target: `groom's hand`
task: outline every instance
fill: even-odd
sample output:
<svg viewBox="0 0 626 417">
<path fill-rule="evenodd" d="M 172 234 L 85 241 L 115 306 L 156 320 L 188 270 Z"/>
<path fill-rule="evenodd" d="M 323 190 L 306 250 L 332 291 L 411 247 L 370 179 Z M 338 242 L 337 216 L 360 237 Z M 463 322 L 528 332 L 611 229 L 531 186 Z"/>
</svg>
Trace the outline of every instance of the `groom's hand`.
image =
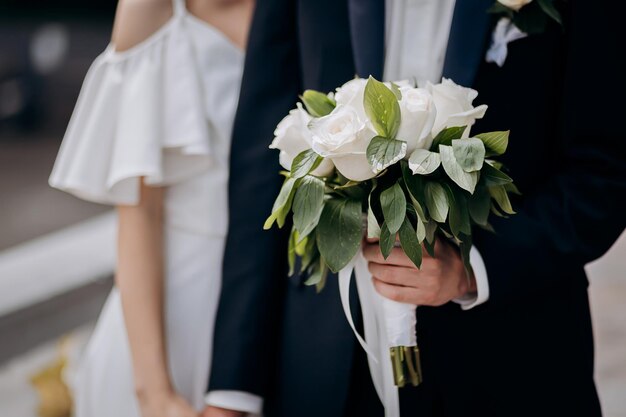
<svg viewBox="0 0 626 417">
<path fill-rule="evenodd" d="M 417 269 L 401 248 L 395 246 L 386 261 L 381 253 L 379 243 L 368 239 L 364 247 L 364 256 L 369 262 L 369 269 L 373 277 L 376 290 L 385 297 L 397 301 L 419 305 L 434 306 L 440 306 L 467 293 L 476 291 L 476 284 L 473 276 L 468 279 L 459 251 L 450 243 L 438 239 L 435 246 L 435 257 L 431 257 L 424 249 L 421 268 Z"/>
<path fill-rule="evenodd" d="M 212 406 L 207 406 L 201 415 L 201 417 L 245 417 L 246 413 L 238 411 L 230 410 Z"/>
</svg>

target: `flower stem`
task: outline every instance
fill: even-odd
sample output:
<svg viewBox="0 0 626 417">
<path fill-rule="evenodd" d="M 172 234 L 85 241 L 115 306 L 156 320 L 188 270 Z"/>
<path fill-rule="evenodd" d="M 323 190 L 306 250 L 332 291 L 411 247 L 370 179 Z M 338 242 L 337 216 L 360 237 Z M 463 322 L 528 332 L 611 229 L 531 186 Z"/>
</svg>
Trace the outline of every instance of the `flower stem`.
<svg viewBox="0 0 626 417">
<path fill-rule="evenodd" d="M 422 374 L 419 350 L 417 346 L 398 346 L 390 348 L 390 355 L 392 362 L 395 386 L 403 387 L 408 383 L 414 386 L 418 386 L 422 381 Z"/>
</svg>

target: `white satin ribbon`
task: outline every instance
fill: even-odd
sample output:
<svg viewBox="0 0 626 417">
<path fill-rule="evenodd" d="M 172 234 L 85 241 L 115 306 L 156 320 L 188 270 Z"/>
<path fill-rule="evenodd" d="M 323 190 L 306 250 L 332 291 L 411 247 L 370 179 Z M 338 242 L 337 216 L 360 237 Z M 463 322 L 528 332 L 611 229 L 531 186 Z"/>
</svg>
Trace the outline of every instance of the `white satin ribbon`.
<svg viewBox="0 0 626 417">
<path fill-rule="evenodd" d="M 509 43 L 527 36 L 527 34 L 519 30 L 509 18 L 503 17 L 498 22 L 493 32 L 491 45 L 486 54 L 486 61 L 495 63 L 502 68 L 508 54 L 508 43 Z"/>
<path fill-rule="evenodd" d="M 348 265 L 339 272 L 339 291 L 344 312 L 349 323 L 359 342 L 368 355 L 368 363 L 373 383 L 377 393 L 384 407 L 386 417 L 400 417 L 400 411 L 398 395 L 398 390 L 394 383 L 393 371 L 389 353 L 389 335 L 385 311 L 385 301 L 395 302 L 385 299 L 376 292 L 369 272 L 367 262 L 360 250 Z M 364 333 L 365 339 L 357 331 L 352 316 L 350 308 L 349 290 L 351 278 L 354 271 L 362 313 Z"/>
</svg>

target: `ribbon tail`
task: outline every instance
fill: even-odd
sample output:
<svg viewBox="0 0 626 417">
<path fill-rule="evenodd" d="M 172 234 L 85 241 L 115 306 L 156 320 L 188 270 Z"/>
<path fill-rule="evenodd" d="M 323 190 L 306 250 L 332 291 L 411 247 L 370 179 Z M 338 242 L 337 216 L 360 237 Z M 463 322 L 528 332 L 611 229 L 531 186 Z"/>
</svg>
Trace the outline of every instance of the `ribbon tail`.
<svg viewBox="0 0 626 417">
<path fill-rule="evenodd" d="M 344 313 L 348 322 L 354 333 L 358 341 L 369 357 L 377 364 L 379 361 L 375 351 L 368 344 L 358 332 L 356 329 L 351 312 L 349 291 L 351 278 L 355 265 L 357 257 L 362 254 L 359 252 L 346 267 L 341 270 L 338 275 L 340 296 Z M 361 302 L 362 309 L 369 303 Z M 372 308 L 368 306 L 364 308 Z"/>
<path fill-rule="evenodd" d="M 394 382 L 392 363 L 389 359 L 389 346 L 383 308 L 380 301 L 379 295 L 376 291 L 366 261 L 360 251 L 355 262 L 355 276 L 361 302 L 366 340 L 377 347 L 378 363 L 369 363 L 373 382 L 385 410 L 385 417 L 400 417 L 400 411 L 398 389 Z"/>
</svg>

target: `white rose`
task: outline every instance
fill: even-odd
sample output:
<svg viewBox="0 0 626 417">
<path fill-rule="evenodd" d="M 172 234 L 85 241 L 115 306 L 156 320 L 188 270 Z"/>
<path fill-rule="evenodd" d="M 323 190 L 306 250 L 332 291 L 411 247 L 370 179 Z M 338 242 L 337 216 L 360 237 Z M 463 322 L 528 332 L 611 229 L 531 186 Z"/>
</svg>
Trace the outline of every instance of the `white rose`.
<svg viewBox="0 0 626 417">
<path fill-rule="evenodd" d="M 314 151 L 323 156 L 332 160 L 339 172 L 347 178 L 356 181 L 363 181 L 376 176 L 367 160 L 366 153 L 367 147 L 375 134 L 368 126 L 366 120 L 359 116 L 358 112 L 350 105 L 337 106 L 329 115 L 311 121 L 310 128 L 312 135 L 312 147 Z"/>
<path fill-rule="evenodd" d="M 297 108 L 290 111 L 289 113 L 277 126 L 274 133 L 275 137 L 270 146 L 271 149 L 280 149 L 279 160 L 281 166 L 287 170 L 290 170 L 294 158 L 300 153 L 312 147 L 312 135 L 308 125 L 312 118 L 303 108 L 301 103 L 297 103 Z M 329 159 L 325 159 L 311 174 L 321 176 L 327 176 L 333 171 L 333 163 Z"/>
<path fill-rule="evenodd" d="M 428 90 L 421 88 L 416 88 L 409 86 L 401 86 L 400 90 L 402 97 L 399 103 L 401 114 L 401 123 L 396 138 L 407 142 L 407 156 L 411 154 L 416 148 L 429 149 L 432 139 L 431 133 L 436 115 L 436 108 L 433 102 L 432 96 Z"/>
<path fill-rule="evenodd" d="M 507 7 L 516 11 L 518 11 L 523 7 L 528 4 L 532 2 L 532 0 L 498 0 L 498 2 Z"/>
<path fill-rule="evenodd" d="M 434 84 L 428 83 L 426 88 L 431 92 L 436 109 L 436 116 L 432 132 L 433 137 L 445 128 L 457 126 L 468 126 L 463 137 L 468 137 L 470 128 L 475 122 L 475 120 L 483 117 L 487 109 L 487 105 L 482 105 L 475 107 L 471 104 L 478 94 L 476 90 L 460 86 L 449 79 L 444 78 L 441 84 Z"/>
<path fill-rule="evenodd" d="M 367 83 L 367 80 L 362 78 L 356 78 L 347 82 L 340 87 L 336 89 L 336 92 L 334 96 L 337 105 L 347 105 L 350 103 L 361 102 L 362 104 L 365 87 Z"/>
</svg>

